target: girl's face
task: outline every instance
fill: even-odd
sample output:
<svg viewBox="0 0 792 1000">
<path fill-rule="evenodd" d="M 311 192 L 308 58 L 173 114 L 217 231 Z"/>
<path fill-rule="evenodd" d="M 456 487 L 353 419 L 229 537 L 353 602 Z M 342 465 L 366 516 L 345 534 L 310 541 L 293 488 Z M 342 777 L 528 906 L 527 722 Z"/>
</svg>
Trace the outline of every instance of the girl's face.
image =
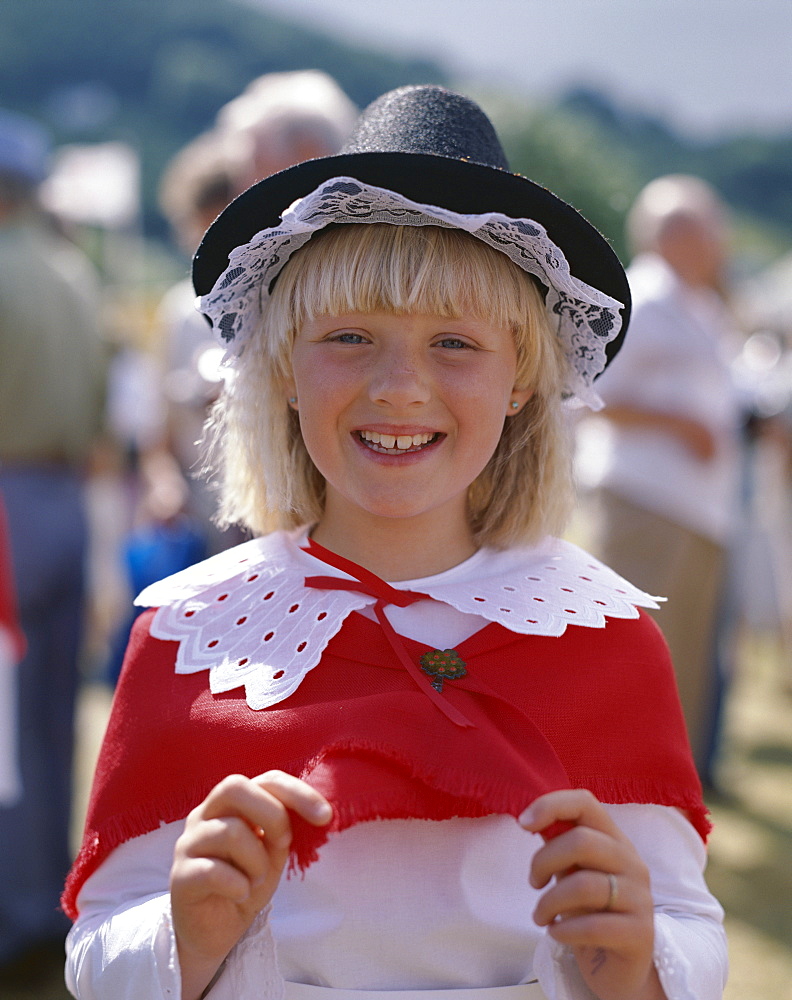
<svg viewBox="0 0 792 1000">
<path fill-rule="evenodd" d="M 473 318 L 449 319 L 429 315 L 377 312 L 321 316 L 306 322 L 295 339 L 292 356 L 293 379 L 290 395 L 296 396 L 303 438 L 310 456 L 327 483 L 325 515 L 321 522 L 326 535 L 335 526 L 352 530 L 356 520 L 401 519 L 420 529 L 462 532 L 470 538 L 466 508 L 466 491 L 488 462 L 499 440 L 505 418 L 518 412 L 531 392 L 514 388 L 517 358 L 512 332 Z"/>
</svg>

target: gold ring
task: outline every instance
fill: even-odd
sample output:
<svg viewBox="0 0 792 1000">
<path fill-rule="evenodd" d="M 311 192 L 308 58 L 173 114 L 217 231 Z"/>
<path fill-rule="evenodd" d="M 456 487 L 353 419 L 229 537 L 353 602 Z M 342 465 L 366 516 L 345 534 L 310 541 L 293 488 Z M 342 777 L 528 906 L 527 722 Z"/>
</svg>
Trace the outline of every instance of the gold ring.
<svg viewBox="0 0 792 1000">
<path fill-rule="evenodd" d="M 609 884 L 609 894 L 607 902 L 604 908 L 604 912 L 608 912 L 612 910 L 618 898 L 618 886 L 616 874 L 606 873 Z"/>
</svg>

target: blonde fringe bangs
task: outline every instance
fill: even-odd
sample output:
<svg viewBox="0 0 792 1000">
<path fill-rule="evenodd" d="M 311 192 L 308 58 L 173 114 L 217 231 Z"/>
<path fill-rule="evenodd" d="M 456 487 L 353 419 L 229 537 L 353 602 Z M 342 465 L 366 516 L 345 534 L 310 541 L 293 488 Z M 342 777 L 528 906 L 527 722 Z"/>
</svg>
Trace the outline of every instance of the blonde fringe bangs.
<svg viewBox="0 0 792 1000">
<path fill-rule="evenodd" d="M 521 323 L 536 297 L 536 283 L 512 264 L 506 257 L 462 231 L 437 227 L 398 227 L 382 224 L 337 225 L 314 237 L 300 253 L 306 255 L 299 272 L 283 272 L 277 283 L 286 278 L 282 294 L 289 297 L 292 314 L 297 326 L 318 315 L 330 313 L 387 311 L 397 314 L 416 313 L 454 318 L 469 314 L 508 328 Z M 312 259 L 321 266 L 311 267 Z"/>
<path fill-rule="evenodd" d="M 208 424 L 209 466 L 220 480 L 220 524 L 242 523 L 256 534 L 313 522 L 322 516 L 325 484 L 303 445 L 297 414 L 288 407 L 285 387 L 295 333 L 306 320 L 324 314 L 383 311 L 435 315 L 454 318 L 469 314 L 514 331 L 518 359 L 517 388 L 532 388 L 532 398 L 518 415 L 505 419 L 504 432 L 490 462 L 469 490 L 471 528 L 479 544 L 501 547 L 538 540 L 542 535 L 562 531 L 572 505 L 570 447 L 561 405 L 564 359 L 557 339 L 549 327 L 540 285 L 504 256 L 462 231 L 435 227 L 397 227 L 381 224 L 330 226 L 294 255 L 277 279 L 261 334 L 247 345 L 232 384 L 216 406 Z"/>
</svg>

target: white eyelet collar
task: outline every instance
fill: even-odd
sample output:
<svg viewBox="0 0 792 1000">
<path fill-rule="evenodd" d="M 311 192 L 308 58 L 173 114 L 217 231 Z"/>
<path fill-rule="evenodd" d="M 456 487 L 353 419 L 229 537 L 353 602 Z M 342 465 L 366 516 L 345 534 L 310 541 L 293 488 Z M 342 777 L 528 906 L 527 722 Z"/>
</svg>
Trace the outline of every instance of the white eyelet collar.
<svg viewBox="0 0 792 1000">
<path fill-rule="evenodd" d="M 350 577 L 301 550 L 307 531 L 301 529 L 291 532 L 278 532 L 237 546 L 146 588 L 134 603 L 158 608 L 150 627 L 153 637 L 179 642 L 175 672 L 186 675 L 208 669 L 210 690 L 215 694 L 244 686 L 247 703 L 253 709 L 263 709 L 283 701 L 298 687 L 350 613 L 374 604 L 374 598 L 358 592 L 309 589 L 303 585 L 306 575 Z M 479 571 L 473 584 L 468 574 L 452 571 L 422 580 L 393 585 L 398 588 L 416 590 L 466 613 L 477 615 L 519 634 L 561 636 L 568 625 L 603 628 L 608 618 L 635 619 L 638 607 L 657 608 L 657 600 L 638 589 L 578 547 L 559 539 L 548 539 L 541 546 L 496 552 L 484 549 L 462 566 Z"/>
</svg>

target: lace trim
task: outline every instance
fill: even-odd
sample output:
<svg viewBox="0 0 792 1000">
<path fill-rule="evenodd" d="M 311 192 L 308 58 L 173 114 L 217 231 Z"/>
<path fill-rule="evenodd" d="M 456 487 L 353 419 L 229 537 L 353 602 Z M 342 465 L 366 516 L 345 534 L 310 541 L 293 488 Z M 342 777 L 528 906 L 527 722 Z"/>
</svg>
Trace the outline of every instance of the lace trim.
<svg viewBox="0 0 792 1000">
<path fill-rule="evenodd" d="M 564 393 L 570 400 L 599 410 L 603 404 L 591 384 L 606 365 L 605 345 L 617 336 L 621 327 L 620 302 L 571 275 L 565 256 L 539 223 L 526 219 L 513 219 L 499 213 L 463 215 L 442 208 L 416 203 L 393 192 L 342 176 L 326 182 L 284 212 L 280 226 L 259 232 L 250 242 L 231 251 L 228 266 L 210 293 L 201 298 L 200 307 L 211 319 L 215 330 L 226 346 L 228 362 L 242 353 L 245 345 L 260 327 L 271 284 L 292 254 L 302 247 L 314 233 L 332 223 L 385 223 L 415 226 L 434 225 L 462 229 L 508 256 L 519 267 L 537 277 L 547 288 L 547 310 L 570 364 L 570 377 Z"/>
<path fill-rule="evenodd" d="M 323 574 L 349 577 L 299 550 L 304 531 L 280 532 L 238 546 L 145 589 L 134 603 L 144 606 L 158 606 L 150 631 L 155 637 L 179 642 L 175 670 L 182 675 L 208 670 L 210 690 L 215 694 L 245 686 L 247 704 L 255 710 L 278 704 L 294 692 L 310 670 L 318 665 L 323 651 L 350 613 L 374 604 L 374 597 L 349 591 L 320 591 L 303 586 L 307 565 L 322 567 Z M 475 583 L 463 578 L 457 582 L 428 582 L 414 588 L 460 611 L 497 622 L 516 633 L 560 637 L 569 624 L 603 628 L 608 618 L 636 618 L 638 606 L 657 607 L 655 600 L 570 543 L 555 540 L 543 551 L 529 548 L 489 554 Z"/>
</svg>

